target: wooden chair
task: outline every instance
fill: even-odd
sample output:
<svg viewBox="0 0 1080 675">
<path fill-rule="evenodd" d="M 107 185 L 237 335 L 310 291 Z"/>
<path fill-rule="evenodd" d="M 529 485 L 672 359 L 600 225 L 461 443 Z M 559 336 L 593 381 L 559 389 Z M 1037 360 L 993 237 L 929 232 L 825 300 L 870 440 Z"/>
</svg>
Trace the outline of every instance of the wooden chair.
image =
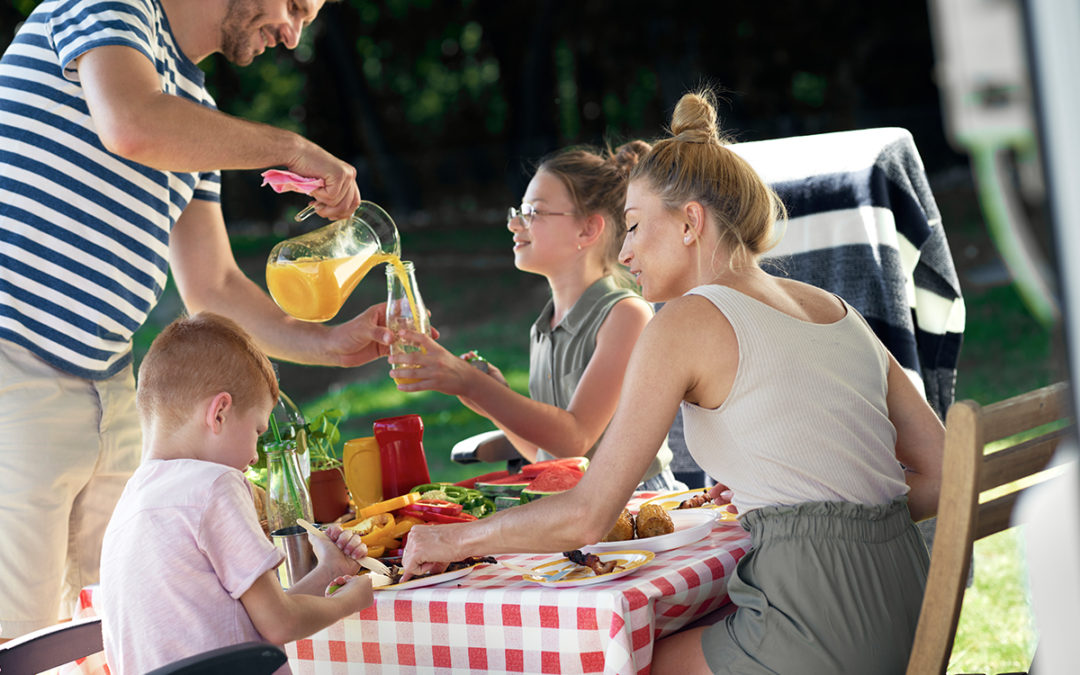
<svg viewBox="0 0 1080 675">
<path fill-rule="evenodd" d="M 939 502 L 937 530 L 924 597 L 906 675 L 935 675 L 945 672 L 952 649 L 975 540 L 1009 528 L 1012 511 L 1019 495 L 1029 487 L 1050 478 L 1046 474 L 1035 476 L 1047 467 L 1060 439 L 1071 431 L 1069 390 L 1064 383 L 1058 383 L 983 407 L 971 400 L 959 402 L 950 407 L 947 415 L 942 486 Z M 980 504 L 980 494 L 995 489 L 994 494 L 1005 493 Z M 996 441 L 1002 447 L 984 455 L 985 445 Z M 1067 419 L 1070 425 L 1045 426 Z"/>
<path fill-rule="evenodd" d="M 0 672 L 4 675 L 13 674 L 38 673 L 58 667 L 103 651 L 103 642 L 100 617 L 91 617 L 54 625 L 22 636 L 0 646 Z"/>
<path fill-rule="evenodd" d="M 264 642 L 252 641 L 215 649 L 179 660 L 173 663 L 150 671 L 145 675 L 216 675 L 224 672 L 230 675 L 269 675 L 287 662 L 287 656 L 281 648 Z"/>
</svg>

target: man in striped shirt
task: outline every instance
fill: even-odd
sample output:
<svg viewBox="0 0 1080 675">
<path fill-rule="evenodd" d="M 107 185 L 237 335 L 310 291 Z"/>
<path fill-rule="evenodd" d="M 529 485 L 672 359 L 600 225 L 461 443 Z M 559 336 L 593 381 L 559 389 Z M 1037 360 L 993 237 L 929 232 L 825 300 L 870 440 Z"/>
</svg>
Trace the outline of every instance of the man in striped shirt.
<svg viewBox="0 0 1080 675">
<path fill-rule="evenodd" d="M 139 461 L 141 437 L 134 407 L 131 337 L 160 297 L 170 268 L 188 311 L 210 310 L 234 318 L 275 358 L 305 363 L 353 367 L 385 354 L 389 336 L 374 307 L 345 323 L 333 326 L 298 322 L 281 312 L 269 297 L 239 270 L 231 252 L 220 204 L 220 170 L 283 167 L 326 183 L 312 194 L 322 217 L 349 216 L 361 201 L 353 167 L 294 133 L 220 113 L 207 91 L 198 62 L 216 51 L 240 66 L 274 45 L 295 48 L 302 32 L 328 0 L 42 0 L 0 60 L 0 529 L 5 535 L 0 550 L 0 641 L 52 623 L 69 613 L 78 589 L 97 580 L 101 536 L 121 489 Z"/>
</svg>

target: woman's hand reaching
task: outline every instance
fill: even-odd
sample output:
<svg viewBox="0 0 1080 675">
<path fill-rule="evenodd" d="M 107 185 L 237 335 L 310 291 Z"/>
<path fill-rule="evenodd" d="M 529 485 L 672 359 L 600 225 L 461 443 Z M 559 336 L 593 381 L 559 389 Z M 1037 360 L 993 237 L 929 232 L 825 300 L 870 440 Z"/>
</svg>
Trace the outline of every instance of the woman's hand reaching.
<svg viewBox="0 0 1080 675">
<path fill-rule="evenodd" d="M 735 514 L 739 513 L 737 509 L 731 502 L 733 494 L 731 490 L 725 485 L 717 483 L 709 489 L 709 497 L 712 502 L 726 511 Z"/>
</svg>

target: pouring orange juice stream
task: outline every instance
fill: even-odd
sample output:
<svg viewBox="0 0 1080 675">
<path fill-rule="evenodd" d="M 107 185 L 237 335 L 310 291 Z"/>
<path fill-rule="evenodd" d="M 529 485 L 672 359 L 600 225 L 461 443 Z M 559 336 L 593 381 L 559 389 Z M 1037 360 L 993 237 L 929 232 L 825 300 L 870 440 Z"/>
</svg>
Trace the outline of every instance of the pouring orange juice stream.
<svg viewBox="0 0 1080 675">
<path fill-rule="evenodd" d="M 306 321 L 321 322 L 333 318 L 355 288 L 371 269 L 380 264 L 390 264 L 405 290 L 411 316 L 419 316 L 410 280 L 398 255 L 374 251 L 366 256 L 362 253 L 348 257 L 325 259 L 308 258 L 285 263 L 268 263 L 266 273 L 267 286 L 273 298 L 282 309 L 293 317 Z M 412 378 L 394 378 L 399 385 L 418 381 Z"/>
</svg>

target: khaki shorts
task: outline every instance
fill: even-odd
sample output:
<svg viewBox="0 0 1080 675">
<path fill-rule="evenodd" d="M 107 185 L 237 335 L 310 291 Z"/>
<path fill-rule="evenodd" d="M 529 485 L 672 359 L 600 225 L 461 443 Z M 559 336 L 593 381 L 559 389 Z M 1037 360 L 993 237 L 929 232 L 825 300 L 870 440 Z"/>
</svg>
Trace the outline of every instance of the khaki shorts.
<svg viewBox="0 0 1080 675">
<path fill-rule="evenodd" d="M 128 478 L 138 465 L 141 453 L 141 434 L 134 399 L 134 380 L 131 366 L 107 380 L 91 381 L 64 374 L 15 343 L 0 339 L 0 530 L 4 538 L 0 550 L 0 638 L 9 639 L 69 617 L 82 587 L 97 582 L 101 543 L 107 522 Z"/>
<path fill-rule="evenodd" d="M 703 632 L 702 649 L 713 673 L 797 673 L 801 675 L 847 673 L 904 674 L 921 606 L 929 560 L 924 541 L 909 515 L 906 495 L 888 504 L 873 506 L 835 502 L 755 509 L 742 517 L 743 526 L 751 532 L 753 550 L 741 559 L 727 587 L 736 612 Z"/>
</svg>

